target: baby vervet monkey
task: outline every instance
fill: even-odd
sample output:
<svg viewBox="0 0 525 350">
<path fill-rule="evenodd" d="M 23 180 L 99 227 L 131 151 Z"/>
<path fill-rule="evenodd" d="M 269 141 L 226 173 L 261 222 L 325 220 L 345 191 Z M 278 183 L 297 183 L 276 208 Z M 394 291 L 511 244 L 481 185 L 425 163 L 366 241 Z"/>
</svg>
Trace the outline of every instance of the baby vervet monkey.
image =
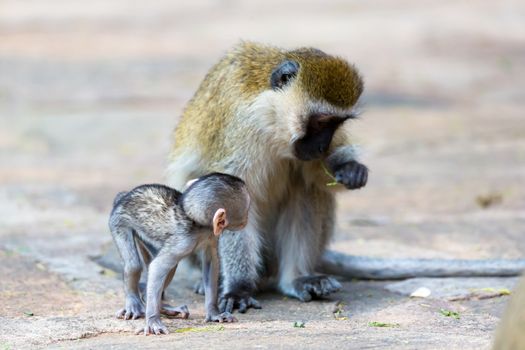
<svg viewBox="0 0 525 350">
<path fill-rule="evenodd" d="M 109 226 L 115 243 L 123 260 L 124 268 L 125 307 L 117 312 L 117 317 L 127 319 L 135 319 L 146 315 L 145 334 L 168 334 L 167 327 L 160 321 L 160 314 L 186 317 L 190 316 L 186 306 L 174 307 L 161 303 L 162 295 L 174 276 L 179 261 L 199 248 L 203 250 L 203 281 L 205 296 L 206 321 L 233 322 L 237 320 L 228 312 L 220 313 L 217 304 L 219 261 L 217 249 L 218 239 L 224 229 L 236 231 L 244 228 L 247 223 L 250 204 L 250 197 L 244 181 L 236 177 L 220 173 L 213 173 L 188 182 L 188 188 L 182 193 L 163 185 L 142 185 L 128 192 L 119 193 L 115 199 L 109 222 Z M 139 282 L 142 270 L 141 259 L 148 268 L 146 295 L 140 295 Z M 144 308 L 143 298 L 146 303 Z"/>
</svg>

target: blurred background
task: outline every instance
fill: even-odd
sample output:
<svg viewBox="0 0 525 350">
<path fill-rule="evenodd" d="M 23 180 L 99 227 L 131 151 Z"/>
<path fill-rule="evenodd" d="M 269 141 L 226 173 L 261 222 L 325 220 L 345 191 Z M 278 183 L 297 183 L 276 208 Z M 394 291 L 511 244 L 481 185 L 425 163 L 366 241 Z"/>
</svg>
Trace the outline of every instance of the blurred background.
<svg viewBox="0 0 525 350">
<path fill-rule="evenodd" d="M 42 299 L 7 292 L 22 290 L 24 273 L 43 290 L 52 289 L 64 300 L 70 285 L 63 285 L 63 296 L 56 287 L 63 278 L 82 290 L 105 291 L 92 274 L 89 257 L 102 254 L 111 243 L 106 223 L 114 193 L 144 182 L 163 182 L 172 131 L 185 106 L 207 71 L 225 51 L 240 40 L 253 40 L 288 48 L 313 46 L 352 61 L 364 75 L 363 116 L 352 125 L 354 137 L 363 146 L 363 161 L 371 170 L 368 187 L 339 195 L 338 226 L 333 248 L 346 252 L 378 256 L 463 258 L 524 257 L 525 249 L 525 3 L 521 1 L 304 1 L 203 1 L 45 0 L 0 0 L 0 263 L 0 272 L 7 276 L 0 299 L 6 316 L 17 316 L 23 308 L 44 308 Z M 45 263 L 42 269 L 33 267 L 35 259 Z M 83 299 L 74 300 L 82 310 Z M 53 308 L 53 299 L 46 307 Z"/>
</svg>

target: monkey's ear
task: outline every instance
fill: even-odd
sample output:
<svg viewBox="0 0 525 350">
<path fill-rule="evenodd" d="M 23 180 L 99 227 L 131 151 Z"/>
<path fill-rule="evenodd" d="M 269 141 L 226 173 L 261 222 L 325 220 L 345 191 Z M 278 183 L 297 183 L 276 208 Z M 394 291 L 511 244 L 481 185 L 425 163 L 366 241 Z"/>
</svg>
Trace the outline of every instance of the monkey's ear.
<svg viewBox="0 0 525 350">
<path fill-rule="evenodd" d="M 187 182 L 185 186 L 187 188 L 188 188 L 200 178 L 194 178 L 196 179 L 192 179 L 188 181 Z"/>
<path fill-rule="evenodd" d="M 213 231 L 215 236 L 219 236 L 222 232 L 224 228 L 228 226 L 228 222 L 226 213 L 226 209 L 220 208 L 215 212 L 213 219 Z"/>
<path fill-rule="evenodd" d="M 285 86 L 296 76 L 299 69 L 299 64 L 295 61 L 289 60 L 285 60 L 278 65 L 272 72 L 270 80 L 271 88 L 275 90 L 277 89 L 281 89 Z"/>
</svg>

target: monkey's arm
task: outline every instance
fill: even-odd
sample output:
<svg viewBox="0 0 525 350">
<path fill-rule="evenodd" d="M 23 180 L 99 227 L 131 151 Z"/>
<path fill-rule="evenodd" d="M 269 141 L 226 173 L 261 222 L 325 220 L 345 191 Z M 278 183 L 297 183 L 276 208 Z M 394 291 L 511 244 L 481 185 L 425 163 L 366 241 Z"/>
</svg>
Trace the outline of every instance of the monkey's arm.
<svg viewBox="0 0 525 350">
<path fill-rule="evenodd" d="M 332 251 L 326 251 L 322 257 L 321 262 L 318 268 L 322 273 L 333 274 L 350 278 L 359 278 L 379 280 L 394 279 L 401 279 L 417 277 L 448 277 L 463 276 L 467 277 L 484 276 L 513 276 L 520 275 L 525 269 L 525 259 L 506 260 L 504 259 L 484 260 L 436 259 L 398 259 L 374 258 L 348 255 Z"/>
<path fill-rule="evenodd" d="M 344 146 L 335 147 L 331 154 L 325 159 L 325 163 L 337 182 L 343 184 L 348 189 L 357 189 L 366 185 L 368 178 L 368 168 L 357 161 L 357 154 L 356 147 L 351 145 L 342 145 Z"/>
<path fill-rule="evenodd" d="M 220 313 L 217 305 L 218 291 L 219 267 L 219 261 L 217 249 L 217 240 L 212 238 L 212 241 L 205 249 L 203 261 L 203 269 L 202 274 L 205 293 L 205 304 L 206 314 L 205 321 L 208 322 L 216 321 L 221 322 L 234 322 L 237 320 L 228 312 Z"/>
<path fill-rule="evenodd" d="M 258 267 L 262 265 L 260 234 L 254 226 L 249 220 L 248 226 L 241 231 L 233 232 L 222 232 L 219 244 L 221 273 L 221 293 L 219 309 L 231 313 L 237 307 L 241 313 L 246 312 L 248 308 L 260 309 L 261 307 L 258 301 L 253 298 L 259 277 Z"/>
</svg>

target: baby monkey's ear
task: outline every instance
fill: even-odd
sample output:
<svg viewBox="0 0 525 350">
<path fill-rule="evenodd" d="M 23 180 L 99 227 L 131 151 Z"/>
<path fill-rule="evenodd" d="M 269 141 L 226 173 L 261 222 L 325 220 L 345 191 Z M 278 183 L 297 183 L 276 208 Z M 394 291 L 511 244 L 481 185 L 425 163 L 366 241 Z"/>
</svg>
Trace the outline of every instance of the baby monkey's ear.
<svg viewBox="0 0 525 350">
<path fill-rule="evenodd" d="M 187 182 L 185 186 L 186 190 L 188 188 L 200 178 L 194 178 L 196 179 L 192 179 L 188 181 Z"/>
<path fill-rule="evenodd" d="M 219 236 L 222 232 L 224 228 L 228 226 L 228 222 L 226 213 L 226 209 L 220 208 L 215 212 L 213 219 L 213 231 L 215 236 Z"/>
</svg>

